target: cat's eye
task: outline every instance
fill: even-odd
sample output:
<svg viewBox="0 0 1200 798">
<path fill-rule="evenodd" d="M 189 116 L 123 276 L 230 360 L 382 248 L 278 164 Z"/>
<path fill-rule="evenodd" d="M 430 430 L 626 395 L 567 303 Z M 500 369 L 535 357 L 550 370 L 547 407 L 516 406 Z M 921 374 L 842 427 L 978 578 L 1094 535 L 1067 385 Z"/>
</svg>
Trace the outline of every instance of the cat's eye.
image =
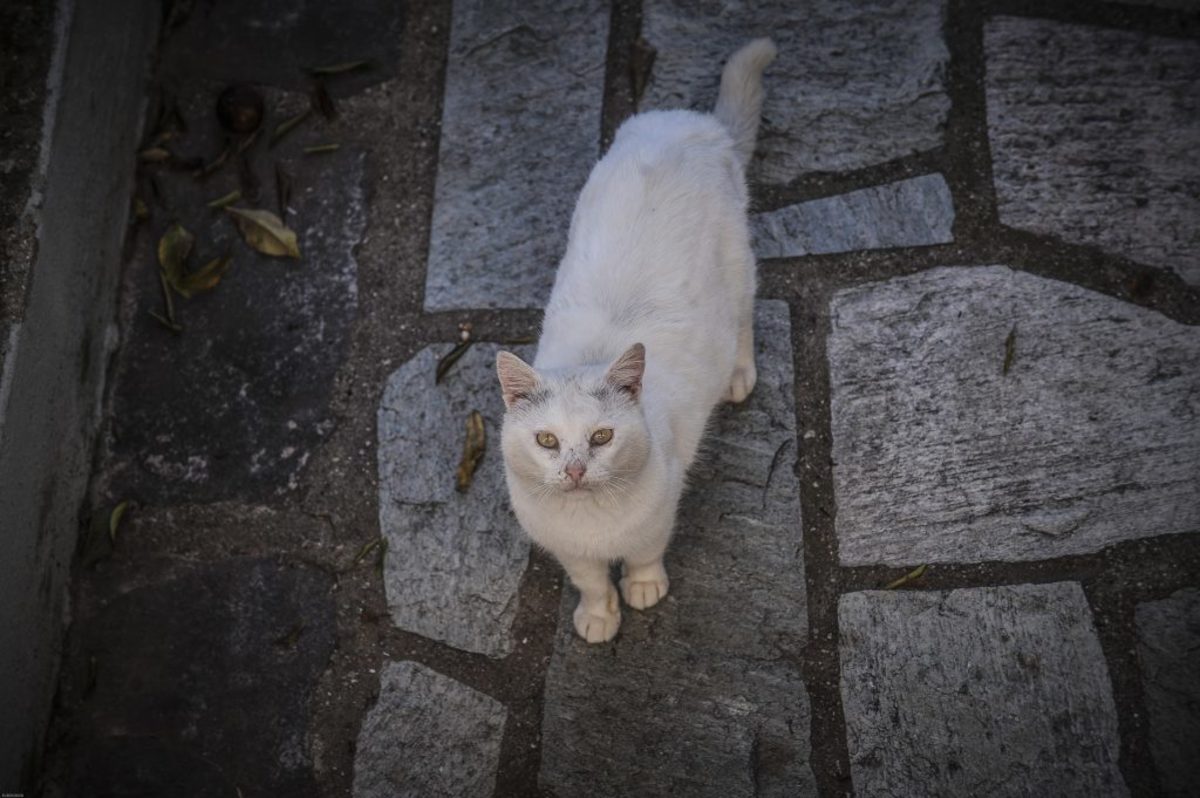
<svg viewBox="0 0 1200 798">
<path fill-rule="evenodd" d="M 607 444 L 613 438 L 613 430 L 608 428 L 603 429 L 599 429 L 592 433 L 590 440 L 592 444 L 597 446 Z"/>
<path fill-rule="evenodd" d="M 538 432 L 536 436 L 537 443 L 544 448 L 551 449 L 558 447 L 558 439 L 553 433 L 542 431 L 544 432 Z"/>
</svg>

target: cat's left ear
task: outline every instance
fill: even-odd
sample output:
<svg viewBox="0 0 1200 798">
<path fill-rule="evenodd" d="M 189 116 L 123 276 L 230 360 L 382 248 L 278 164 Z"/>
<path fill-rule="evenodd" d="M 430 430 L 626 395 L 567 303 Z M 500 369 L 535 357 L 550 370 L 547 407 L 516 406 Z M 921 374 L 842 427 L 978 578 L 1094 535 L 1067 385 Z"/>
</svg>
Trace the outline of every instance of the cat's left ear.
<svg viewBox="0 0 1200 798">
<path fill-rule="evenodd" d="M 645 365 L 645 347 L 640 343 L 635 343 L 618 358 L 610 367 L 606 375 L 606 380 L 619 389 L 629 393 L 635 400 L 640 396 Z"/>
<path fill-rule="evenodd" d="M 501 351 L 497 354 L 496 363 L 497 372 L 506 408 L 511 408 L 515 403 L 532 395 L 538 386 L 539 382 L 536 371 L 517 356 L 505 351 Z"/>
</svg>

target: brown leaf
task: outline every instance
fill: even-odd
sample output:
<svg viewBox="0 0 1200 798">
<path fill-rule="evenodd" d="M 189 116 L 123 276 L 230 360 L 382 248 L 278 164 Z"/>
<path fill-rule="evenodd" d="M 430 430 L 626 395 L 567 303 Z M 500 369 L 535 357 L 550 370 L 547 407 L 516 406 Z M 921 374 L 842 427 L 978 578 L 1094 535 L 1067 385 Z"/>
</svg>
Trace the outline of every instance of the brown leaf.
<svg viewBox="0 0 1200 798">
<path fill-rule="evenodd" d="M 438 361 L 435 373 L 435 384 L 440 384 L 448 372 L 467 350 L 473 342 L 469 339 L 459 343 Z"/>
<path fill-rule="evenodd" d="M 1015 347 L 1016 325 L 1014 324 L 1011 329 L 1005 340 L 1005 351 L 1002 369 L 1002 375 L 1007 376 L 1014 362 L 1016 352 Z"/>
<path fill-rule="evenodd" d="M 176 288 L 185 298 L 189 298 L 195 294 L 210 290 L 216 286 L 232 264 L 232 256 L 226 255 L 213 259 L 196 271 L 186 274 Z"/>
<path fill-rule="evenodd" d="M 273 131 L 269 143 L 269 148 L 275 147 L 282 138 L 307 119 L 312 114 L 312 108 L 308 107 L 296 115 L 280 123 Z"/>
<path fill-rule="evenodd" d="M 113 509 L 110 515 L 108 527 L 109 535 L 111 542 L 115 544 L 118 530 L 121 521 L 128 508 L 129 501 L 122 501 Z"/>
<path fill-rule="evenodd" d="M 902 586 L 920 578 L 925 572 L 928 566 L 923 564 L 915 569 L 885 585 L 882 589 L 887 590 L 891 590 Z"/>
<path fill-rule="evenodd" d="M 161 237 L 156 250 L 161 271 L 167 282 L 173 287 L 177 287 L 185 272 L 186 261 L 191 251 L 195 241 L 194 236 L 179 224 L 175 223 Z M 169 313 L 169 318 L 173 320 L 173 315 Z"/>
<path fill-rule="evenodd" d="M 170 151 L 162 147 L 150 147 L 138 152 L 138 159 L 146 163 L 162 163 L 171 159 L 172 155 Z"/>
<path fill-rule="evenodd" d="M 150 215 L 149 209 L 145 202 L 139 197 L 135 197 L 133 203 L 133 215 L 135 220 L 140 222 L 149 219 Z"/>
<path fill-rule="evenodd" d="M 242 197 L 242 193 L 238 188 L 228 193 L 207 203 L 207 207 L 215 209 L 220 209 L 240 200 Z"/>
<path fill-rule="evenodd" d="M 460 492 L 465 492 L 469 488 L 476 470 L 486 450 L 486 434 L 482 415 L 477 410 L 473 410 L 468 417 L 466 424 L 467 431 L 462 458 L 456 472 L 456 489 Z"/>
<path fill-rule="evenodd" d="M 364 59 L 323 66 L 313 67 L 309 69 L 310 74 L 318 76 L 323 75 L 333 75 L 345 73 L 366 67 L 371 63 L 369 59 Z"/>
<path fill-rule="evenodd" d="M 228 207 L 224 210 L 234 218 L 247 244 L 259 252 L 270 256 L 300 258 L 300 253 L 295 232 L 287 228 L 277 215 L 265 210 Z"/>
<path fill-rule="evenodd" d="M 340 144 L 336 143 L 325 144 L 305 147 L 303 151 L 306 155 L 322 154 L 329 153 L 336 151 L 340 148 Z"/>
</svg>

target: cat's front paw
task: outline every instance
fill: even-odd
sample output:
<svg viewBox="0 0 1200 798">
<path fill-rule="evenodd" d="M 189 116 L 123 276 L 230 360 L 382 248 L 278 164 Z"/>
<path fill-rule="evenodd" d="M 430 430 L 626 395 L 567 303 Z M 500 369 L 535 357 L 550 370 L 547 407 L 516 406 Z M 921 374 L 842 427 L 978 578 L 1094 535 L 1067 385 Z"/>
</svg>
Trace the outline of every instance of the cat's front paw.
<svg viewBox="0 0 1200 798">
<path fill-rule="evenodd" d="M 757 374 L 755 365 L 752 360 L 748 365 L 740 365 L 735 368 L 726 397 L 726 401 L 737 403 L 744 401 L 751 393 L 756 383 Z"/>
<path fill-rule="evenodd" d="M 621 594 L 627 604 L 635 609 L 642 610 L 654 606 L 667 595 L 669 587 L 669 579 L 661 563 L 657 563 L 653 566 L 628 573 L 620 580 Z"/>
<path fill-rule="evenodd" d="M 573 618 L 576 632 L 590 644 L 606 642 L 614 638 L 620 626 L 621 616 L 615 591 L 611 591 L 609 598 L 604 606 L 587 608 L 582 600 L 575 609 Z"/>
</svg>

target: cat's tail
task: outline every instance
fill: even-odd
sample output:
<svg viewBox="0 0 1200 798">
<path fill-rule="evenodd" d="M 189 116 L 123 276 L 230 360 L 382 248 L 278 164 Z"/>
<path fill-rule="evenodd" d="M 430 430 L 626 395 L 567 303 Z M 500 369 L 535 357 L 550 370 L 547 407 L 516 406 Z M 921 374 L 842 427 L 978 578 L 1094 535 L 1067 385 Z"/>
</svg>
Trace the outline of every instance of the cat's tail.
<svg viewBox="0 0 1200 798">
<path fill-rule="evenodd" d="M 754 150 L 764 93 L 762 81 L 762 72 L 776 57 L 777 49 L 771 38 L 758 38 L 746 44 L 732 55 L 723 69 L 718 97 L 713 113 L 733 137 L 735 149 L 744 168 L 749 162 Z"/>
</svg>

